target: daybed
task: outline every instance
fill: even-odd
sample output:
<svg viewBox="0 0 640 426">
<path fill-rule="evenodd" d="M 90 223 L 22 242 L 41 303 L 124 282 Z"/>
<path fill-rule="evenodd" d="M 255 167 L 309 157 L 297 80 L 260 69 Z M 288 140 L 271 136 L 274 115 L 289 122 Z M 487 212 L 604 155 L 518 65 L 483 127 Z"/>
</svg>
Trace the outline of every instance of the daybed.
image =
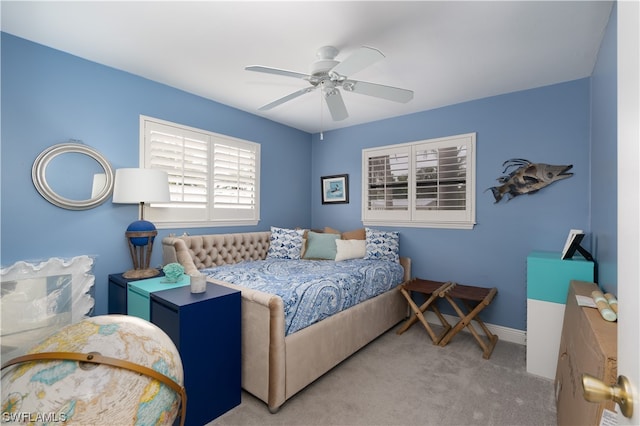
<svg viewBox="0 0 640 426">
<path fill-rule="evenodd" d="M 272 413 L 276 412 L 284 402 L 352 354 L 407 317 L 407 304 L 397 287 L 288 335 L 285 332 L 285 317 L 282 297 L 256 290 L 238 286 L 227 282 L 208 278 L 212 282 L 241 290 L 242 294 L 242 388 L 266 403 Z M 246 233 L 199 235 L 163 238 L 163 264 L 178 262 L 184 266 L 186 274 L 194 274 L 206 268 L 252 260 L 266 259 L 271 239 L 271 231 Z M 400 257 L 399 261 L 404 270 L 403 281 L 410 280 L 410 259 Z"/>
</svg>

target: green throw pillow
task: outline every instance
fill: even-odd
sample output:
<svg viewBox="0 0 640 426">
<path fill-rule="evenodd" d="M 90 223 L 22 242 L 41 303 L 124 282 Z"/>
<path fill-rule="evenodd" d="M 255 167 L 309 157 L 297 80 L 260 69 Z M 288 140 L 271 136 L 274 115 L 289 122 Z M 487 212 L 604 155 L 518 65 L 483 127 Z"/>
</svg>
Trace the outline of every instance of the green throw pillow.
<svg viewBox="0 0 640 426">
<path fill-rule="evenodd" d="M 320 233 L 309 231 L 308 233 L 306 250 L 303 258 L 308 259 L 324 259 L 335 260 L 337 248 L 335 240 L 340 239 L 340 234 Z"/>
</svg>

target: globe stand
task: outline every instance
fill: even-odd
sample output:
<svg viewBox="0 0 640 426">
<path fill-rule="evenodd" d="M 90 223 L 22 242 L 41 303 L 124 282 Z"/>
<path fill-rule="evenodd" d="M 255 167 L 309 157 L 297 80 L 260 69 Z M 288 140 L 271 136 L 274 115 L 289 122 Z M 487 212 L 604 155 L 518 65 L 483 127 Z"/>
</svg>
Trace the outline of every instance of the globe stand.
<svg viewBox="0 0 640 426">
<path fill-rule="evenodd" d="M 133 261 L 134 269 L 127 271 L 123 274 L 123 278 L 133 279 L 150 278 L 159 274 L 159 270 L 153 268 L 149 268 L 154 239 L 157 234 L 157 230 L 151 230 L 149 231 L 129 231 L 125 232 L 129 247 L 131 256 Z M 144 244 L 140 244 L 140 240 L 146 243 Z"/>
</svg>

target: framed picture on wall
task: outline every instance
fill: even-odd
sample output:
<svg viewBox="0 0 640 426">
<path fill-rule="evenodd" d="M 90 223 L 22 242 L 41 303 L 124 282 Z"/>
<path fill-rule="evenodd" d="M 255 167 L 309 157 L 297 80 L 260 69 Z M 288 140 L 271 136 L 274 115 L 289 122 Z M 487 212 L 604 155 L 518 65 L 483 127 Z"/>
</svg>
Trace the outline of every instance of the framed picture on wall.
<svg viewBox="0 0 640 426">
<path fill-rule="evenodd" d="M 348 174 L 342 174 L 340 175 L 325 176 L 321 177 L 321 184 L 322 204 L 326 204 L 349 203 Z"/>
</svg>

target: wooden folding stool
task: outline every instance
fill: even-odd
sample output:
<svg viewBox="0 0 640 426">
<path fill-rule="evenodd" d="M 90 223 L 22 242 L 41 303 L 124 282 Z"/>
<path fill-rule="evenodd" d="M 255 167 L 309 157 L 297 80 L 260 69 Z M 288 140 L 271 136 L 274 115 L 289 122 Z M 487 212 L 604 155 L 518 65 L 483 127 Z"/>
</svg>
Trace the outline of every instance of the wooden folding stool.
<svg viewBox="0 0 640 426">
<path fill-rule="evenodd" d="M 448 290 L 443 296 L 451 305 L 461 319 L 456 324 L 439 342 L 439 346 L 444 346 L 460 331 L 466 327 L 470 332 L 483 350 L 483 358 L 489 359 L 494 348 L 499 338 L 490 331 L 478 316 L 483 309 L 491 303 L 497 292 L 497 288 L 487 288 L 468 286 L 453 283 Z M 486 335 L 486 341 L 475 329 L 472 324 L 472 321 L 476 321 Z M 468 312 L 466 315 L 456 303 L 454 299 L 460 299 Z M 474 307 L 471 302 L 477 302 Z"/>
<path fill-rule="evenodd" d="M 418 279 L 416 278 L 400 286 L 400 291 L 406 299 L 414 314 L 409 318 L 397 332 L 398 335 L 403 333 L 419 320 L 423 325 L 430 336 L 434 344 L 438 344 L 451 328 L 451 325 L 447 322 L 434 302 L 439 298 L 443 297 L 448 292 L 454 283 L 448 282 L 445 283 L 427 280 Z M 423 314 L 430 307 L 439 319 L 444 328 L 440 335 L 437 335 L 426 320 Z M 429 296 L 425 302 L 419 307 L 418 307 L 411 297 L 411 290 Z"/>
</svg>

